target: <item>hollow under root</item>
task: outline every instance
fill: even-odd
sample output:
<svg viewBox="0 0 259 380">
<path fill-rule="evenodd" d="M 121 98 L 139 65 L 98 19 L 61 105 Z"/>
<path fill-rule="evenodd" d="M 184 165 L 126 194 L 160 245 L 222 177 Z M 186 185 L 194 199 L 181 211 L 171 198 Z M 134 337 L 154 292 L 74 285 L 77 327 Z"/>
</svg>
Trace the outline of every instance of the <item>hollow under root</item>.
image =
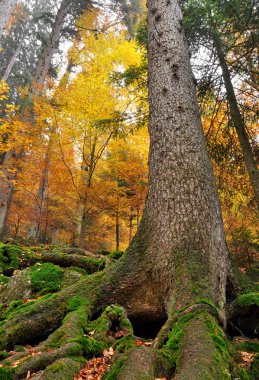
<svg viewBox="0 0 259 380">
<path fill-rule="evenodd" d="M 229 371 L 229 356 L 224 334 L 222 330 L 219 326 L 216 317 L 202 306 L 195 305 L 195 307 L 188 308 L 188 312 L 181 313 L 173 318 L 174 323 L 167 322 L 161 330 L 160 337 L 160 345 L 155 341 L 155 347 L 151 348 L 143 347 L 134 348 L 119 357 L 104 380 L 110 380 L 114 379 L 123 380 L 135 380 L 142 379 L 153 380 L 157 378 L 184 380 L 230 380 L 231 378 Z M 165 337 L 165 331 L 168 333 Z"/>
</svg>

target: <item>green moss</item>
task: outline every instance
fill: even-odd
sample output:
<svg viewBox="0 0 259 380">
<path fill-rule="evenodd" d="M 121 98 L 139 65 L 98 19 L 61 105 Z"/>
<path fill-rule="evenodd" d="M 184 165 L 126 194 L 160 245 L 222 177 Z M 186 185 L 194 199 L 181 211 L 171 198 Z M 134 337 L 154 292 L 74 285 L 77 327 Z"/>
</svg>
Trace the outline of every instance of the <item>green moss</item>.
<svg viewBox="0 0 259 380">
<path fill-rule="evenodd" d="M 80 344 L 83 349 L 84 356 L 88 359 L 92 358 L 94 356 L 100 356 L 106 346 L 105 342 L 101 342 L 96 340 L 96 339 L 84 337 L 79 337 L 81 338 L 76 338 L 71 340 L 70 342 L 75 342 L 79 344 Z"/>
<path fill-rule="evenodd" d="M 242 307 L 248 307 L 254 305 L 255 305 L 259 306 L 259 293 L 254 292 L 252 293 L 244 294 L 239 296 L 235 301 L 236 305 Z"/>
<path fill-rule="evenodd" d="M 185 329 L 186 325 L 197 313 L 198 312 L 191 312 L 181 317 L 177 320 L 169 334 L 168 339 L 168 340 L 163 348 L 168 349 L 171 351 L 170 355 L 170 359 L 172 363 L 176 363 L 181 346 L 181 342 L 183 338 L 186 331 Z"/>
<path fill-rule="evenodd" d="M 3 380 L 12 380 L 14 379 L 14 375 L 15 371 L 14 368 L 10 368 L 6 366 L 2 367 L 0 367 L 0 379 Z"/>
<path fill-rule="evenodd" d="M 70 298 L 68 302 L 68 311 L 72 311 L 77 310 L 81 307 L 87 305 L 89 303 L 86 298 L 84 298 L 80 296 L 75 296 L 71 298 Z"/>
<path fill-rule="evenodd" d="M 256 380 L 258 380 L 259 378 L 259 355 L 256 355 L 256 356 L 252 363 L 251 364 L 250 370 L 249 372 L 251 379 Z"/>
<path fill-rule="evenodd" d="M 255 268 L 251 268 L 246 270 L 246 274 L 251 280 L 255 282 L 259 282 L 259 269 Z"/>
<path fill-rule="evenodd" d="M 6 276 L 2 275 L 0 275 L 0 285 L 5 285 L 9 282 L 10 278 Z"/>
<path fill-rule="evenodd" d="M 110 258 L 116 260 L 117 260 L 125 253 L 122 251 L 115 251 L 108 254 L 109 259 Z"/>
<path fill-rule="evenodd" d="M 123 357 L 121 357 L 115 361 L 115 362 L 112 366 L 109 372 L 103 375 L 102 380 L 116 380 L 118 375 L 120 372 L 126 361 L 127 357 L 125 354 Z"/>
<path fill-rule="evenodd" d="M 56 360 L 53 364 L 49 365 L 45 371 L 44 372 L 44 379 L 47 380 L 72 380 L 74 379 L 74 375 L 79 372 L 83 365 L 83 359 L 77 360 L 77 358 L 72 357 L 74 358 L 67 358 Z"/>
<path fill-rule="evenodd" d="M 135 345 L 134 337 L 131 335 L 123 337 L 117 341 L 116 342 L 114 346 L 114 349 L 117 351 L 115 352 L 123 353 L 132 348 L 136 346 Z"/>
<path fill-rule="evenodd" d="M 63 277 L 63 270 L 59 266 L 49 263 L 45 263 L 43 264 L 35 264 L 32 268 L 31 276 L 31 280 L 32 290 L 35 292 L 47 293 L 52 292 L 56 292 L 60 290 Z"/>
<path fill-rule="evenodd" d="M 243 368 L 235 368 L 234 370 L 233 368 L 232 375 L 234 379 L 243 380 L 252 380 L 247 371 Z M 254 380 L 256 380 L 255 378 Z"/>
<path fill-rule="evenodd" d="M 204 341 L 204 347 L 201 347 L 201 356 L 211 355 L 214 361 L 213 365 L 207 369 L 201 363 L 200 371 L 202 375 L 201 380 L 204 378 L 209 379 L 217 378 L 213 375 L 216 373 L 220 376 L 220 380 L 230 380 L 230 375 L 228 369 L 228 364 L 230 359 L 227 344 L 223 332 L 212 315 L 202 309 L 197 310 L 189 313 L 179 318 L 174 324 L 168 336 L 168 340 L 161 350 L 163 352 L 168 356 L 169 369 L 171 369 L 175 366 L 176 368 L 181 367 L 182 350 L 184 349 L 184 345 L 190 344 L 192 337 L 192 333 L 190 325 L 191 321 L 196 320 L 198 321 L 193 322 L 193 326 L 199 326 L 201 336 L 208 335 L 208 341 Z"/>
<path fill-rule="evenodd" d="M 211 308 L 217 312 L 217 309 L 215 305 L 210 299 L 199 297 L 197 297 L 196 302 L 199 304 L 206 304 L 210 306 L 211 306 Z"/>
<path fill-rule="evenodd" d="M 172 374 L 175 372 L 176 366 L 175 358 L 172 354 L 171 350 L 167 348 L 163 348 L 162 350 L 157 350 L 156 353 L 156 365 L 155 369 L 156 377 L 158 378 L 166 376 L 166 378 L 170 379 L 172 378 Z"/>
<path fill-rule="evenodd" d="M 19 269 L 22 267 L 25 256 L 27 256 L 24 250 L 20 247 L 16 245 L 6 244 L 0 243 L 0 271 L 2 272 L 8 269 L 8 268 Z"/>
<path fill-rule="evenodd" d="M 100 254 L 105 255 L 109 255 L 111 252 L 105 249 L 100 249 L 99 252 Z"/>
<path fill-rule="evenodd" d="M 211 298 L 211 291 L 210 282 L 207 273 L 209 273 L 208 262 L 203 255 L 203 254 L 197 251 L 190 248 L 189 250 L 174 252 L 174 256 L 176 271 L 174 278 L 175 278 L 175 292 L 176 296 L 175 303 L 178 304 L 183 304 L 183 302 L 187 304 L 195 303 L 196 297 L 202 294 L 204 298 Z M 181 300 L 177 300 L 177 295 L 181 293 Z M 171 306 L 174 308 L 174 304 Z M 176 290 L 179 289 L 179 292 Z"/>
<path fill-rule="evenodd" d="M 20 300 L 14 301 L 13 300 L 7 310 L 4 312 L 1 319 L 11 319 L 22 311 L 29 309 L 27 310 L 29 310 L 31 306 L 32 306 L 43 300 L 46 300 L 52 297 L 52 295 L 50 294 L 48 294 L 44 296 L 39 298 L 36 300 L 34 300 L 24 303 Z"/>
<path fill-rule="evenodd" d="M 256 289 L 257 287 L 256 286 L 251 279 L 246 273 L 240 271 L 239 267 L 238 266 L 233 257 L 229 257 L 231 258 L 231 266 L 236 280 L 241 290 L 241 293 L 247 293 L 252 292 L 258 290 Z"/>
<path fill-rule="evenodd" d="M 239 345 L 239 349 L 241 349 L 243 351 L 257 353 L 259 353 L 259 342 L 255 341 L 248 341 L 244 342 Z"/>
<path fill-rule="evenodd" d="M 207 313 L 206 318 L 206 324 L 209 330 L 210 335 L 213 340 L 215 344 L 215 347 L 219 354 L 222 354 L 225 358 L 229 359 L 229 353 L 225 338 L 223 333 L 221 329 L 216 322 L 214 318 Z"/>
<path fill-rule="evenodd" d="M 11 355 L 10 353 L 4 350 L 2 351 L 0 351 L 0 360 L 3 360 L 7 358 Z"/>
<path fill-rule="evenodd" d="M 133 334 L 133 329 L 131 324 L 127 317 L 124 309 L 116 305 L 112 305 L 107 307 L 98 319 L 88 324 L 86 331 L 88 332 L 95 331 L 94 337 L 98 340 L 107 340 L 107 333 L 112 326 L 115 321 L 116 323 L 117 329 L 127 330 L 131 334 Z"/>
</svg>

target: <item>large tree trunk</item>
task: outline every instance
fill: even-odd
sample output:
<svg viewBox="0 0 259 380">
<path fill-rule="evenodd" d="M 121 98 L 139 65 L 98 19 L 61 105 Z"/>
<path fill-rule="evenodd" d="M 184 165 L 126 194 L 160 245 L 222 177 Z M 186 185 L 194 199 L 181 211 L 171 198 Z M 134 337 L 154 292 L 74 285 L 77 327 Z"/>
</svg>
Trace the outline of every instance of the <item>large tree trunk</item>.
<svg viewBox="0 0 259 380">
<path fill-rule="evenodd" d="M 259 206 L 259 172 L 255 158 L 249 139 L 246 129 L 245 123 L 240 111 L 235 94 L 230 74 L 223 51 L 221 45 L 220 41 L 214 33 L 213 37 L 216 50 L 221 69 L 222 69 L 223 78 L 230 110 L 231 118 L 234 126 L 236 130 L 237 134 L 244 158 L 247 168 L 250 180 L 253 187 L 256 201 Z"/>
<path fill-rule="evenodd" d="M 86 303 L 78 304 L 85 311 L 79 315 L 83 324 L 88 315 L 94 319 L 110 304 L 118 304 L 124 307 L 133 323 L 140 325 L 167 321 L 158 335 L 156 344 L 152 350 L 133 349 L 125 356 L 122 369 L 112 379 L 126 380 L 139 379 L 153 380 L 157 377 L 165 377 L 165 372 L 157 376 L 154 364 L 165 348 L 170 357 L 165 360 L 171 368 L 175 363 L 172 354 L 177 353 L 175 380 L 230 379 L 226 357 L 218 345 L 219 340 L 224 346 L 223 336 L 216 320 L 225 323 L 225 297 L 228 263 L 228 256 L 218 197 L 201 125 L 185 35 L 182 26 L 182 15 L 178 0 L 148 0 L 149 52 L 150 147 L 149 164 L 150 168 L 148 197 L 139 228 L 126 253 L 115 265 L 109 265 L 105 272 L 85 279 L 56 295 L 54 299 L 39 301 L 39 305 L 16 314 L 4 324 L 0 340 L 2 347 L 31 340 L 32 336 L 37 338 L 56 329 L 37 349 L 42 353 L 51 341 L 71 342 L 71 320 L 78 329 L 75 309 L 64 319 L 67 309 L 67 300 L 76 295 L 78 300 L 87 299 Z M 25 373 L 36 364 L 33 358 L 26 362 L 26 368 L 17 367 L 16 373 Z"/>
<path fill-rule="evenodd" d="M 0 3 L 1 12 L 0 13 L 0 41 L 1 39 L 8 22 L 10 18 L 14 7 L 17 1 L 18 0 L 1 0 Z"/>
</svg>

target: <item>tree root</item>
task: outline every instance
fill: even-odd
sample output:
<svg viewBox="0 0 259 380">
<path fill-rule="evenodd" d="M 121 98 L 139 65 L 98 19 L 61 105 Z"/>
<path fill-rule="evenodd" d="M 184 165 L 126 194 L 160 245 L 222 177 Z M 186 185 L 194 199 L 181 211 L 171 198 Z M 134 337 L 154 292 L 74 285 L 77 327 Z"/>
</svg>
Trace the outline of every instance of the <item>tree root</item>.
<svg viewBox="0 0 259 380">
<path fill-rule="evenodd" d="M 175 380 L 218 379 L 229 379 L 228 372 L 228 354 L 222 331 L 218 324 L 218 316 L 216 310 L 212 305 L 205 303 L 192 305 L 173 315 L 162 328 L 156 340 L 153 348 L 138 347 L 134 344 L 133 329 L 123 309 L 118 306 L 105 306 L 114 299 L 118 301 L 116 288 L 108 271 L 104 271 L 88 277 L 84 277 L 72 286 L 66 288 L 47 299 L 37 301 L 32 305 L 19 310 L 4 323 L 0 340 L 2 348 L 10 348 L 17 344 L 22 344 L 48 337 L 33 349 L 35 355 L 28 356 L 28 352 L 10 357 L 2 363 L 13 368 L 15 360 L 19 362 L 15 370 L 15 379 L 22 379 L 28 372 L 33 373 L 43 370 L 40 379 L 56 379 L 53 374 L 56 370 L 65 373 L 67 364 L 71 362 L 71 371 L 77 370 L 81 368 L 83 361 L 102 354 L 104 349 L 113 346 L 119 355 L 112 368 L 105 378 L 114 380 L 153 379 L 166 376 L 167 379 L 171 379 L 175 370 Z M 71 372 L 64 380 L 72 378 Z M 103 287 L 105 283 L 109 284 L 107 288 Z M 195 361 L 195 369 L 192 368 Z"/>
<path fill-rule="evenodd" d="M 106 263 L 106 259 L 93 259 L 95 258 L 76 254 L 71 254 L 51 252 L 43 252 L 41 255 L 41 261 L 51 263 L 58 265 L 62 267 L 69 267 L 74 266 L 82 268 L 86 270 L 88 274 L 91 274 L 104 269 Z"/>
</svg>

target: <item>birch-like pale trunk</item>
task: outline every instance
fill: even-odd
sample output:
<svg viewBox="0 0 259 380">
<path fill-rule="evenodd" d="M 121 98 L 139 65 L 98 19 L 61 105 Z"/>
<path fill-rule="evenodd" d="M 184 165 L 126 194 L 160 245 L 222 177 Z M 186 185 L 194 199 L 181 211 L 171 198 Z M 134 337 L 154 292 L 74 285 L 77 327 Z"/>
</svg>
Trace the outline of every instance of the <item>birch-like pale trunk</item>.
<svg viewBox="0 0 259 380">
<path fill-rule="evenodd" d="M 20 53 L 22 46 L 23 42 L 23 38 L 20 38 L 20 40 L 9 62 L 8 63 L 3 75 L 2 79 L 6 82 L 8 81 L 10 75 L 16 60 L 18 57 Z"/>
<path fill-rule="evenodd" d="M 6 28 L 9 20 L 12 14 L 12 12 L 16 3 L 17 3 L 17 0 L 0 0 L 0 41 Z"/>
<path fill-rule="evenodd" d="M 63 27 L 65 18 L 67 15 L 70 4 L 70 0 L 63 0 L 58 10 L 52 29 L 51 33 L 47 42 L 44 48 L 41 56 L 38 62 L 37 68 L 34 76 L 33 81 L 31 88 L 31 92 L 34 94 L 40 94 L 40 89 L 43 85 L 50 67 L 53 56 L 57 49 L 60 41 L 62 29 Z"/>
</svg>

